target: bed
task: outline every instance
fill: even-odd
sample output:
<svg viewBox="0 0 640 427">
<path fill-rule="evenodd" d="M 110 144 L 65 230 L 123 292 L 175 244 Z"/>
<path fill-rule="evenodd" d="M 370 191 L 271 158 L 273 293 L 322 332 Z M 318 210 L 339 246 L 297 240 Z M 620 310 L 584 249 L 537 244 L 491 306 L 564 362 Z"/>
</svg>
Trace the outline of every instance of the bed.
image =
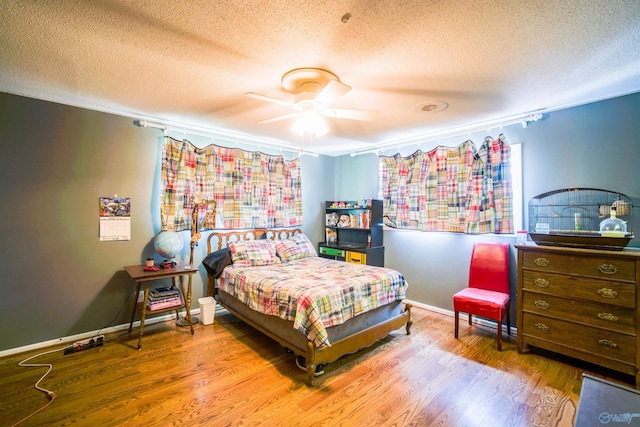
<svg viewBox="0 0 640 427">
<path fill-rule="evenodd" d="M 207 274 L 207 295 L 215 298 L 217 302 L 237 317 L 304 359 L 309 385 L 313 385 L 317 368 L 371 345 L 391 332 L 404 326 L 408 335 L 411 327 L 411 306 L 403 302 L 407 285 L 403 276 L 396 271 L 386 268 L 354 264 L 318 257 L 313 245 L 299 229 L 256 229 L 245 231 L 212 232 L 207 239 L 207 255 L 203 261 Z"/>
</svg>

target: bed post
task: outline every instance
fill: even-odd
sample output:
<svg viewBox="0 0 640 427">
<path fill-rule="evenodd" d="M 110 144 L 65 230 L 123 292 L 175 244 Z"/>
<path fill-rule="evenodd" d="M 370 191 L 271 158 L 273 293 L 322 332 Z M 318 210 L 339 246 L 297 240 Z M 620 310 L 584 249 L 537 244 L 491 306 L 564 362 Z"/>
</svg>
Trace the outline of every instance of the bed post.
<svg viewBox="0 0 640 427">
<path fill-rule="evenodd" d="M 206 287 L 206 295 L 204 296 L 211 296 L 215 298 L 217 295 L 217 289 L 215 285 L 215 278 L 211 275 L 207 274 Z"/>
<path fill-rule="evenodd" d="M 306 357 L 305 356 L 306 369 L 308 377 L 308 382 L 309 386 L 314 386 L 314 381 L 316 368 L 315 357 L 315 346 L 312 341 L 308 340 L 307 342 Z"/>
<path fill-rule="evenodd" d="M 410 335 L 411 332 L 410 331 L 413 321 L 411 319 L 411 311 L 412 305 L 410 304 L 405 304 L 405 309 L 404 311 L 408 313 L 408 319 L 406 325 L 406 331 L 407 335 Z"/>
</svg>

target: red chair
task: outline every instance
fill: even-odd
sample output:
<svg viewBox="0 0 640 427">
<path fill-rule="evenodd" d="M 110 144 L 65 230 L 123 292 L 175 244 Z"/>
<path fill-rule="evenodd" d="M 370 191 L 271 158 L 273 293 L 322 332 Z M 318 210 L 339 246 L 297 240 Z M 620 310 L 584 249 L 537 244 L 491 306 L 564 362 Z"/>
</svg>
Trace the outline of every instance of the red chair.
<svg viewBox="0 0 640 427">
<path fill-rule="evenodd" d="M 458 292 L 453 297 L 453 303 L 455 315 L 455 338 L 458 338 L 459 326 L 459 312 L 466 312 L 469 316 L 469 325 L 472 325 L 472 314 L 497 321 L 497 349 L 501 352 L 502 338 L 502 320 L 506 314 L 508 335 L 511 335 L 511 326 L 509 309 L 510 303 L 509 270 L 509 243 L 474 243 L 470 264 L 468 288 Z"/>
</svg>

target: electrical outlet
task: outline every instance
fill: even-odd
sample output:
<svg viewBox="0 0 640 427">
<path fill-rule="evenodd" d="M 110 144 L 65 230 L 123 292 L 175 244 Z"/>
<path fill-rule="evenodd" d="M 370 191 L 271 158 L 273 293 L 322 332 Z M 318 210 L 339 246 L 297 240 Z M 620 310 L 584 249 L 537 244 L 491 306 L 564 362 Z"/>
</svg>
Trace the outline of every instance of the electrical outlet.
<svg viewBox="0 0 640 427">
<path fill-rule="evenodd" d="M 99 335 L 94 337 L 87 339 L 75 342 L 69 347 L 65 348 L 64 353 L 65 355 L 81 351 L 92 348 L 99 347 L 104 345 L 104 335 Z"/>
<path fill-rule="evenodd" d="M 137 303 L 141 303 L 144 302 L 144 291 L 140 291 L 138 294 L 137 299 Z"/>
</svg>

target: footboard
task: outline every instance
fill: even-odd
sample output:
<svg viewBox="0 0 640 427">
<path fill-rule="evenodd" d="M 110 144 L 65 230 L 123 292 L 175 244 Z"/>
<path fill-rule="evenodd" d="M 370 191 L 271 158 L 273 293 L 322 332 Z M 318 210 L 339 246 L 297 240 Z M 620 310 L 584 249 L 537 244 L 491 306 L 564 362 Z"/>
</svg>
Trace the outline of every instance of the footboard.
<svg viewBox="0 0 640 427">
<path fill-rule="evenodd" d="M 305 355 L 308 378 L 309 385 L 314 386 L 315 371 L 317 366 L 321 364 L 331 363 L 345 355 L 354 353 L 362 349 L 373 345 L 376 341 L 385 337 L 395 330 L 400 328 L 405 325 L 407 335 L 410 335 L 410 329 L 412 325 L 411 314 L 411 304 L 405 304 L 403 312 L 399 315 L 388 319 L 375 325 L 332 343 L 331 346 L 327 346 L 316 349 L 312 342 L 308 342 Z"/>
</svg>

